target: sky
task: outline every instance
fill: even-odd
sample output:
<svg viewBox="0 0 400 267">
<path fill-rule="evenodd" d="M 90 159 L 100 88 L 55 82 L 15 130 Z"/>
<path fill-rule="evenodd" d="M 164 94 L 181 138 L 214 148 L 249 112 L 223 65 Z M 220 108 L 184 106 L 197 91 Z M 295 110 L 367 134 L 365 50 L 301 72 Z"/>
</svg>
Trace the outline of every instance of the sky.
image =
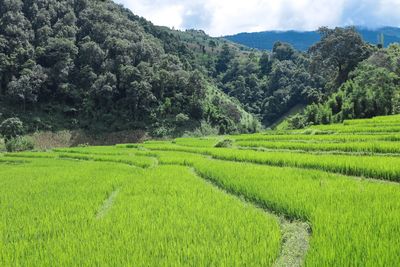
<svg viewBox="0 0 400 267">
<path fill-rule="evenodd" d="M 253 32 L 271 30 L 314 30 L 321 26 L 327 26 L 331 27 L 352 25 L 365 26 L 371 28 L 383 26 L 400 26 L 400 0 L 113 0 L 129 8 L 134 13 L 151 21 L 155 24 L 177 29 L 201 29 L 213 36 L 229 35 L 244 32 Z"/>
</svg>

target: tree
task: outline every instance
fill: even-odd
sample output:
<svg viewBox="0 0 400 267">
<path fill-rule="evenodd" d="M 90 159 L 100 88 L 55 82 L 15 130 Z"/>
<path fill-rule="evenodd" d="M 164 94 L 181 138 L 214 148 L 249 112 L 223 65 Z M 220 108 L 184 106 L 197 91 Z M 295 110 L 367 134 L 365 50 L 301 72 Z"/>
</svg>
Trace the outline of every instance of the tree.
<svg viewBox="0 0 400 267">
<path fill-rule="evenodd" d="M 340 122 L 346 119 L 361 118 L 369 118 L 374 116 L 395 114 L 398 113 L 398 104 L 400 77 L 387 69 L 369 64 L 369 61 L 366 61 L 361 64 L 350 74 L 351 78 L 341 86 L 338 92 L 331 95 L 325 103 L 317 105 L 312 105 L 307 107 L 305 113 L 307 122 L 317 123 L 325 123 Z"/>
<path fill-rule="evenodd" d="M 23 68 L 24 63 L 26 62 L 34 56 L 34 50 L 30 42 L 33 40 L 34 34 L 30 22 L 25 16 L 22 9 L 24 3 L 20 0 L 4 0 L 0 2 L 1 15 L 0 20 L 0 93 L 4 94 L 7 88 L 7 84 L 11 81 L 13 77 L 18 77 L 20 72 Z"/>
<path fill-rule="evenodd" d="M 185 114 L 181 113 L 177 114 L 179 115 L 176 115 L 175 119 L 176 123 L 178 126 L 182 126 L 189 121 L 190 118 Z"/>
<path fill-rule="evenodd" d="M 225 44 L 222 46 L 222 50 L 220 53 L 218 58 L 216 67 L 216 71 L 218 74 L 226 71 L 233 58 L 235 57 L 233 52 L 227 44 Z"/>
<path fill-rule="evenodd" d="M 272 65 L 272 61 L 270 59 L 270 55 L 268 53 L 264 52 L 261 57 L 259 61 L 261 73 L 263 75 L 268 75 L 271 71 Z"/>
<path fill-rule="evenodd" d="M 94 98 L 99 100 L 99 105 L 108 103 L 107 102 L 107 101 L 111 101 L 111 99 L 116 92 L 116 79 L 115 75 L 109 72 L 107 72 L 104 74 L 99 76 L 97 80 L 94 83 L 92 87 L 92 93 Z"/>
<path fill-rule="evenodd" d="M 82 66 L 90 66 L 93 70 L 98 71 L 100 70 L 101 66 L 104 61 L 106 55 L 105 53 L 100 46 L 100 45 L 94 42 L 88 36 L 84 38 L 80 44 L 79 49 L 78 61 L 81 67 Z"/>
<path fill-rule="evenodd" d="M 299 129 L 303 128 L 307 126 L 307 124 L 305 116 L 300 114 L 297 114 L 289 118 L 288 119 L 288 124 L 290 129 Z"/>
<path fill-rule="evenodd" d="M 74 41 L 69 39 L 63 38 L 50 38 L 46 47 L 45 48 L 45 52 L 43 56 L 39 61 L 42 65 L 50 70 L 49 72 L 50 85 L 53 87 L 56 94 L 60 94 L 65 93 L 70 85 L 69 79 L 72 72 L 75 66 L 74 61 L 77 55 L 79 50 Z"/>
<path fill-rule="evenodd" d="M 0 125 L 0 135 L 3 136 L 6 142 L 10 140 L 23 134 L 24 131 L 23 124 L 20 119 L 15 117 L 16 118 L 10 118 L 3 121 Z"/>
<path fill-rule="evenodd" d="M 151 113 L 157 102 L 157 98 L 153 95 L 151 86 L 148 82 L 142 81 L 139 82 L 135 80 L 132 84 L 131 88 L 127 91 L 127 95 L 128 99 L 132 99 L 133 101 L 129 103 L 130 108 L 133 114 L 133 119 L 136 121 L 147 121 L 150 119 Z"/>
<path fill-rule="evenodd" d="M 210 48 L 211 46 L 212 51 L 214 51 L 214 50 L 217 46 L 216 42 L 214 40 L 210 40 L 209 43 Z"/>
<path fill-rule="evenodd" d="M 37 65 L 33 65 L 32 69 L 25 69 L 21 72 L 21 76 L 17 79 L 10 82 L 8 86 L 8 96 L 14 99 L 15 101 L 23 103 L 23 109 L 25 112 L 27 103 L 35 103 L 38 101 L 38 97 L 43 86 L 47 79 L 47 75 L 44 72 L 41 66 Z"/>
<path fill-rule="evenodd" d="M 311 47 L 309 51 L 312 57 L 314 68 L 318 71 L 321 67 L 334 66 L 336 73 L 333 78 L 337 88 L 339 86 L 348 79 L 349 73 L 354 70 L 358 63 L 367 58 L 371 52 L 371 48 L 365 43 L 360 35 L 354 27 L 340 28 L 330 29 L 326 27 L 322 27 L 318 30 L 321 36 L 321 40 Z"/>
<path fill-rule="evenodd" d="M 273 54 L 272 53 L 273 58 L 277 59 L 278 60 L 289 60 L 293 59 L 294 55 L 295 55 L 295 51 L 293 47 L 290 44 L 281 42 L 280 43 L 279 41 L 274 44 L 272 52 Z"/>
</svg>

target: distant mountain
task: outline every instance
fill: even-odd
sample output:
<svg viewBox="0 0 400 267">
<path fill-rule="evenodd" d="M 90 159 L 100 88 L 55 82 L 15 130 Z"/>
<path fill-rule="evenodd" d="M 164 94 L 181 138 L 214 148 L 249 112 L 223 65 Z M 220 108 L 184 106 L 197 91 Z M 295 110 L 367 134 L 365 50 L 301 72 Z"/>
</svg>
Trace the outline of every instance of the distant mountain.
<svg viewBox="0 0 400 267">
<path fill-rule="evenodd" d="M 317 31 L 264 31 L 266 32 L 244 33 L 240 33 L 236 35 L 226 36 L 225 38 L 229 40 L 249 47 L 267 50 L 271 50 L 275 42 L 280 41 L 286 42 L 292 44 L 296 49 L 305 51 L 316 42 L 320 40 L 320 36 Z M 359 32 L 363 36 L 364 40 L 372 44 L 378 44 L 379 36 L 383 33 L 384 37 L 384 43 L 387 47 L 390 43 L 400 42 L 400 28 L 392 27 L 384 27 L 376 29 L 370 29 L 362 27 L 356 27 Z"/>
</svg>

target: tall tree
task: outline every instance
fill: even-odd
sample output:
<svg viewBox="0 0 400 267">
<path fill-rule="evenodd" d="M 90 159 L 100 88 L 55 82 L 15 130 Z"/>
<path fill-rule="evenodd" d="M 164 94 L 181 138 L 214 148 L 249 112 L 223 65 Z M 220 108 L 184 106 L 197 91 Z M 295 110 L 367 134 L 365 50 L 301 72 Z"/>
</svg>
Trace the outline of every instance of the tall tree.
<svg viewBox="0 0 400 267">
<path fill-rule="evenodd" d="M 311 47 L 309 51 L 312 57 L 312 61 L 315 71 L 320 71 L 321 67 L 329 69 L 332 65 L 336 73 L 335 73 L 333 78 L 336 88 L 346 81 L 350 72 L 355 69 L 358 63 L 367 58 L 371 52 L 371 48 L 365 43 L 360 35 L 354 27 L 340 28 L 330 29 L 326 27 L 322 27 L 318 30 L 321 36 L 321 40 Z"/>
<path fill-rule="evenodd" d="M 292 60 L 295 54 L 295 50 L 294 49 L 290 44 L 281 42 L 280 43 L 279 41 L 274 44 L 272 52 L 273 53 L 272 56 L 277 59 L 281 61 L 284 60 Z"/>
<path fill-rule="evenodd" d="M 235 57 L 233 52 L 227 44 L 225 44 L 222 46 L 222 50 L 219 55 L 216 66 L 216 71 L 218 74 L 226 71 L 227 70 L 229 65 L 233 59 Z"/>
</svg>

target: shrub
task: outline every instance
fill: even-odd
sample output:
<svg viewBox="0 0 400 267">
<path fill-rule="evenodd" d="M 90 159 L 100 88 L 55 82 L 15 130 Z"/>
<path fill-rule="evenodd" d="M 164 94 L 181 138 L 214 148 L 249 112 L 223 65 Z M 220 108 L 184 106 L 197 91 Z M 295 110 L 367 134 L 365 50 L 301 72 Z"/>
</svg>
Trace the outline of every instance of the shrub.
<svg viewBox="0 0 400 267">
<path fill-rule="evenodd" d="M 3 136 L 6 142 L 11 139 L 19 136 L 23 134 L 23 124 L 19 118 L 11 118 L 4 120 L 0 125 L 0 135 Z"/>
<path fill-rule="evenodd" d="M 296 114 L 288 119 L 288 124 L 289 129 L 301 129 L 306 127 L 307 125 L 306 118 L 305 116 L 300 114 Z"/>
<path fill-rule="evenodd" d="M 219 142 L 214 146 L 217 148 L 227 148 L 232 147 L 233 141 L 229 139 L 224 139 L 226 140 L 223 140 Z"/>
<path fill-rule="evenodd" d="M 18 136 L 7 140 L 7 141 L 5 144 L 6 150 L 9 152 L 19 152 L 23 151 L 32 150 L 34 147 L 33 141 L 30 138 Z"/>
</svg>

